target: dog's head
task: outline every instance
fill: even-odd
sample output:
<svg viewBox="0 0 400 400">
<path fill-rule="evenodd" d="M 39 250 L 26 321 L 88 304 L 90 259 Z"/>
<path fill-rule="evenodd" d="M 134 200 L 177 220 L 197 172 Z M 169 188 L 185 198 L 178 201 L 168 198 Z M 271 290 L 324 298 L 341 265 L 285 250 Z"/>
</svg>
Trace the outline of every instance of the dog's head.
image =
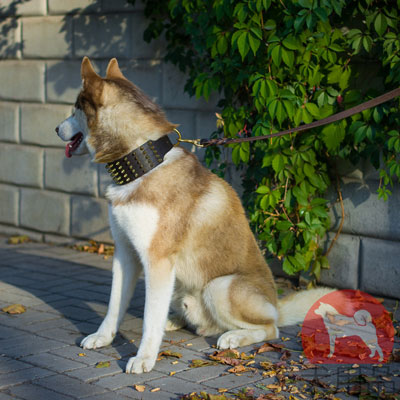
<svg viewBox="0 0 400 400">
<path fill-rule="evenodd" d="M 62 140 L 70 142 L 66 145 L 66 157 L 90 153 L 95 162 L 109 162 L 121 157 L 149 140 L 155 140 L 172 131 L 176 126 L 168 121 L 159 107 L 154 103 L 137 87 L 125 78 L 121 71 L 115 58 L 109 61 L 105 78 L 100 77 L 95 71 L 89 59 L 84 56 L 81 67 L 82 89 L 77 98 L 73 114 L 59 125 L 55 130 Z"/>
</svg>

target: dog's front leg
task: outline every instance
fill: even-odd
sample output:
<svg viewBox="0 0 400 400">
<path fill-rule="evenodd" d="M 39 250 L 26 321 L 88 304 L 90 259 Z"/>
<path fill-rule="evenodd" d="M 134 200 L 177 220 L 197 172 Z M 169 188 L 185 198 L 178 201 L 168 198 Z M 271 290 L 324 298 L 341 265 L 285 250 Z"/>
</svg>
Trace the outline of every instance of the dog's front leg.
<svg viewBox="0 0 400 400">
<path fill-rule="evenodd" d="M 126 368 L 126 373 L 138 373 L 149 372 L 154 367 L 164 332 L 167 317 L 174 286 L 175 276 L 175 272 L 169 259 L 162 259 L 155 262 L 151 262 L 144 266 L 145 270 L 146 294 L 144 316 L 144 323 L 142 339 L 137 355 L 129 359 Z"/>
<path fill-rule="evenodd" d="M 84 349 L 94 349 L 106 346 L 111 343 L 115 336 L 131 299 L 138 277 L 142 269 L 141 264 L 136 254 L 130 245 L 121 238 L 116 245 L 112 269 L 113 275 L 110 299 L 107 313 L 102 323 L 96 332 L 88 336 L 82 340 L 81 345 Z"/>
</svg>

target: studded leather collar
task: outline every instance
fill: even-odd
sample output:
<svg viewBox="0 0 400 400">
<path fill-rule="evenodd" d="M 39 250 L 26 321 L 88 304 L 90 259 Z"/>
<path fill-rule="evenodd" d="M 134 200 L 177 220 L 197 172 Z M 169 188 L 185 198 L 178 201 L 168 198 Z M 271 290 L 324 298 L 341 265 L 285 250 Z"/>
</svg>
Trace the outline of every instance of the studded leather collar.
<svg viewBox="0 0 400 400">
<path fill-rule="evenodd" d="M 144 175 L 163 162 L 165 154 L 171 150 L 173 146 L 168 136 L 164 136 L 155 141 L 148 141 L 130 153 L 112 162 L 106 163 L 106 168 L 116 184 L 121 185 L 127 184 Z"/>
</svg>

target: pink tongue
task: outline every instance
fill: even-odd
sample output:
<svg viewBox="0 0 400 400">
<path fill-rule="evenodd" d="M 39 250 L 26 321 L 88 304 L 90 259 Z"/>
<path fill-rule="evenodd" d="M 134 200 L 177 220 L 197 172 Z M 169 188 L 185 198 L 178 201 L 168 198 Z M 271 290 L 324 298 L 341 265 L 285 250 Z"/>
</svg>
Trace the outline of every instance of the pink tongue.
<svg viewBox="0 0 400 400">
<path fill-rule="evenodd" d="M 71 158 L 72 157 L 71 148 L 72 147 L 70 143 L 69 142 L 66 146 L 65 151 L 65 155 L 67 158 Z"/>
</svg>

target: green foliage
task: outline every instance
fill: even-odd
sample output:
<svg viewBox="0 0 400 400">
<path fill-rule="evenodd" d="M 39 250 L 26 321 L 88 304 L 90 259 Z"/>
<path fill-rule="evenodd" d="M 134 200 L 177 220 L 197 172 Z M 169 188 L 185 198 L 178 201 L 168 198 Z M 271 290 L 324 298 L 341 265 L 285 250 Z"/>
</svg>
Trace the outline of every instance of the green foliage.
<svg viewBox="0 0 400 400">
<path fill-rule="evenodd" d="M 144 37 L 148 40 L 164 35 L 168 44 L 166 58 L 188 74 L 186 92 L 207 99 L 216 91 L 222 99 L 220 103 L 223 126 L 214 132 L 213 136 L 262 135 L 320 119 L 360 103 L 397 86 L 400 81 L 400 52 L 399 15 L 400 1 L 297 0 L 293 1 L 271 0 L 144 0 L 146 14 L 150 21 Z M 244 201 L 254 230 L 272 255 L 284 260 L 283 269 L 290 274 L 309 269 L 318 279 L 321 269 L 329 266 L 320 246 L 329 225 L 327 201 L 324 196 L 331 179 L 332 166 L 343 158 L 355 163 L 362 159 L 370 160 L 380 172 L 379 196 L 386 200 L 395 177 L 400 177 L 400 122 L 399 103 L 398 99 L 334 124 L 303 133 L 289 135 L 271 140 L 231 145 L 233 162 L 240 168 L 245 166 Z M 206 162 L 219 161 L 220 149 L 209 148 L 206 152 Z M 220 160 L 219 174 L 226 168 L 226 162 Z"/>
</svg>

